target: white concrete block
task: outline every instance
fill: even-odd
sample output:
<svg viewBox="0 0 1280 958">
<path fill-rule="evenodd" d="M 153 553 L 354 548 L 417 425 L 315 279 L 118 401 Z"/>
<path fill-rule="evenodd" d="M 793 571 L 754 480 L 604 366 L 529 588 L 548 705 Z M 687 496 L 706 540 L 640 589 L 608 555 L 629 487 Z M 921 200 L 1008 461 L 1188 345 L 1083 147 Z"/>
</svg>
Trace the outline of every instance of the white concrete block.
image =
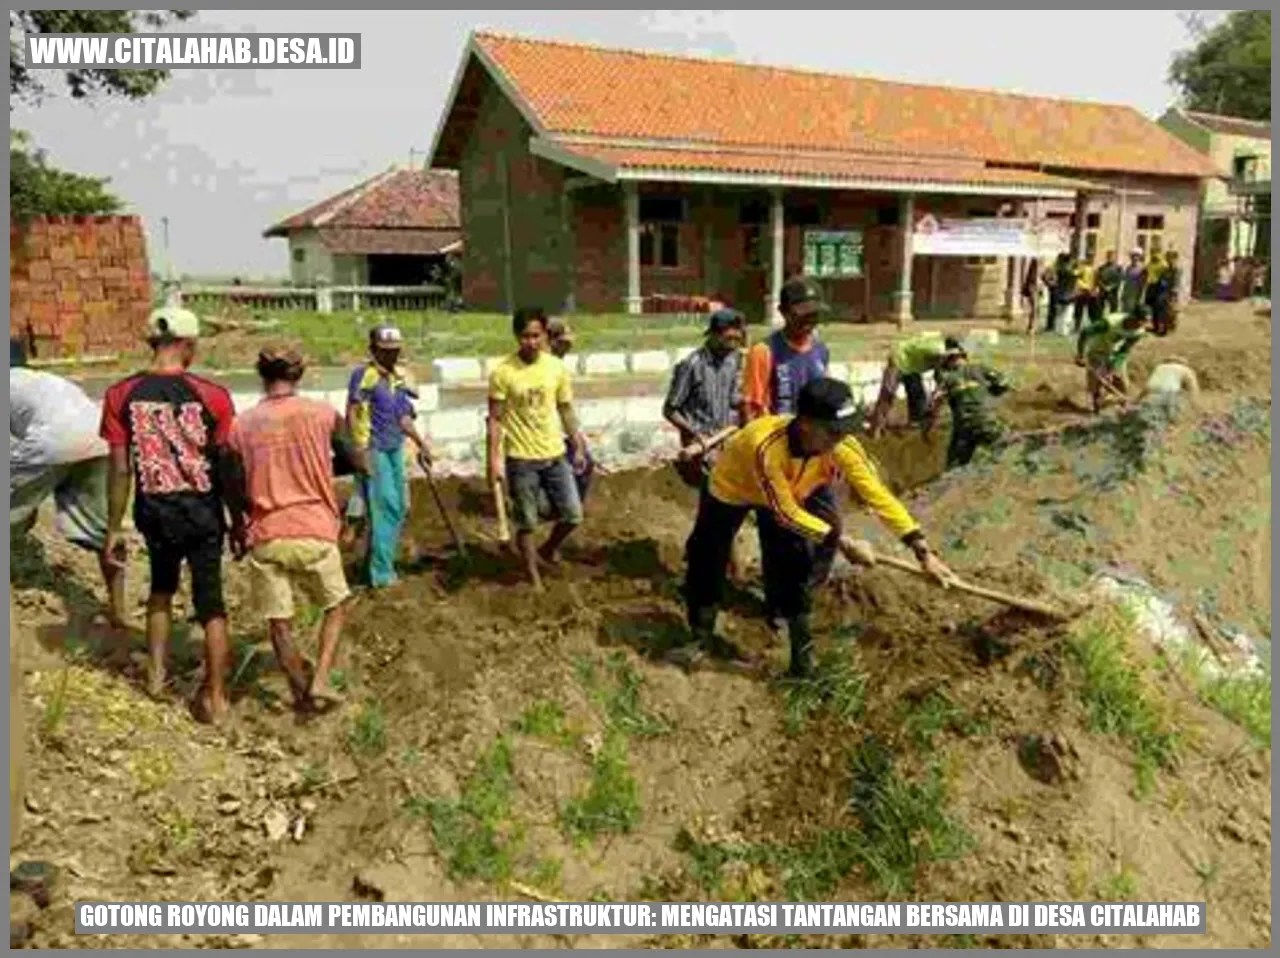
<svg viewBox="0 0 1280 958">
<path fill-rule="evenodd" d="M 575 403 L 581 426 L 588 430 L 609 429 L 622 425 L 626 418 L 626 402 L 621 399 L 601 399 L 597 400 L 586 400 Z"/>
<path fill-rule="evenodd" d="M 993 347 L 998 345 L 1000 336 L 999 331 L 995 329 L 976 329 L 970 331 L 964 338 L 966 348 L 983 347 Z"/>
<path fill-rule="evenodd" d="M 864 361 L 851 363 L 849 367 L 850 383 L 866 384 L 874 382 L 878 384 L 881 380 L 883 375 L 883 364 L 878 362 L 869 362 Z"/>
<path fill-rule="evenodd" d="M 483 380 L 484 376 L 482 364 L 478 359 L 469 357 L 443 357 L 433 361 L 432 365 L 433 379 L 439 383 L 447 383 L 474 382 Z"/>
<path fill-rule="evenodd" d="M 829 364 L 827 371 L 827 377 L 839 380 L 846 382 L 850 381 L 851 370 L 849 364 L 845 363 L 834 362 Z"/>
<path fill-rule="evenodd" d="M 336 409 L 344 414 L 346 410 L 348 395 L 347 390 L 332 390 L 321 394 L 321 398 Z"/>
<path fill-rule="evenodd" d="M 439 408 L 440 398 L 440 390 L 436 383 L 418 385 L 418 397 L 414 404 L 419 413 L 435 411 Z"/>
<path fill-rule="evenodd" d="M 670 355 L 664 350 L 653 350 L 630 353 L 629 360 L 630 371 L 634 374 L 660 373 L 667 372 L 671 367 Z"/>
<path fill-rule="evenodd" d="M 587 375 L 618 375 L 627 373 L 627 353 L 593 353 L 583 355 L 583 373 Z"/>
<path fill-rule="evenodd" d="M 860 400 L 862 404 L 869 406 L 874 405 L 878 398 L 880 389 L 879 384 L 859 384 L 854 387 L 854 393 L 855 399 Z"/>
<path fill-rule="evenodd" d="M 428 416 L 427 430 L 429 438 L 433 441 L 447 442 L 452 441 L 471 441 L 484 434 L 484 415 L 479 407 L 465 409 L 432 412 Z"/>
<path fill-rule="evenodd" d="M 232 396 L 233 405 L 236 413 L 240 414 L 255 406 L 262 396 L 257 393 L 233 393 Z"/>
<path fill-rule="evenodd" d="M 582 357 L 578 354 L 574 353 L 570 353 L 562 357 L 562 361 L 570 375 L 578 375 L 581 371 L 581 363 Z"/>
<path fill-rule="evenodd" d="M 673 366 L 695 352 L 696 352 L 698 347 L 690 346 L 676 348 L 673 354 Z"/>
<path fill-rule="evenodd" d="M 662 410 L 664 402 L 663 397 L 645 396 L 647 397 L 632 397 L 625 400 L 626 410 L 626 421 L 629 426 L 654 424 L 660 424 L 663 420 Z"/>
<path fill-rule="evenodd" d="M 505 360 L 506 356 L 493 356 L 484 358 L 482 362 L 483 379 L 487 381 L 499 364 Z"/>
</svg>

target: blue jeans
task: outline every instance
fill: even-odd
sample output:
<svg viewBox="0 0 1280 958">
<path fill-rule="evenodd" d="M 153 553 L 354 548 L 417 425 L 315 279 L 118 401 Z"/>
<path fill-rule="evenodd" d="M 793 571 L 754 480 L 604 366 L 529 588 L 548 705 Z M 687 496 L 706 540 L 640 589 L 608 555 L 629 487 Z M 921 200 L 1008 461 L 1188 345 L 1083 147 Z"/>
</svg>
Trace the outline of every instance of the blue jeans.
<svg viewBox="0 0 1280 958">
<path fill-rule="evenodd" d="M 544 495 L 556 518 L 562 523 L 575 526 L 583 522 L 583 513 L 581 500 L 572 467 L 565 457 L 552 460 L 525 460 L 510 458 L 506 459 L 507 481 L 513 504 L 513 516 L 518 532 L 532 532 L 540 519 L 540 492 Z"/>
<path fill-rule="evenodd" d="M 408 511 L 406 475 L 403 449 L 389 450 L 370 450 L 371 475 L 361 479 L 361 488 L 370 525 L 370 541 L 368 557 L 368 572 L 369 584 L 375 587 L 387 586 L 396 582 L 395 561 Z"/>
</svg>

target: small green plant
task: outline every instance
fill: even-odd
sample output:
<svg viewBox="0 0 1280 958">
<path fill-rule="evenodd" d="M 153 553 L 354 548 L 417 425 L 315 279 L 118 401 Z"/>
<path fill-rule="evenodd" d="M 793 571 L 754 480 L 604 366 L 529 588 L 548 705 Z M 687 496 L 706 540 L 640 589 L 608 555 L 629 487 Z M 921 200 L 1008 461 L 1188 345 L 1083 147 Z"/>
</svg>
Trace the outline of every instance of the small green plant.
<svg viewBox="0 0 1280 958">
<path fill-rule="evenodd" d="M 349 687 L 349 678 L 346 672 L 341 669 L 335 668 L 330 670 L 328 678 L 330 687 L 334 690 L 340 693 L 345 693 Z"/>
<path fill-rule="evenodd" d="M 655 737 L 667 734 L 671 731 L 670 726 L 664 719 L 651 713 L 643 706 L 640 695 L 644 680 L 631 666 L 622 652 L 616 652 L 610 657 L 609 670 L 615 684 L 613 689 L 607 694 L 604 704 L 608 722 L 627 735 L 642 737 Z"/>
<path fill-rule="evenodd" d="M 540 700 L 527 707 L 514 724 L 515 730 L 521 734 L 569 747 L 575 743 L 576 737 L 567 727 L 566 716 L 560 703 L 548 700 Z"/>
<path fill-rule="evenodd" d="M 951 702 L 945 694 L 936 690 L 932 690 L 915 704 L 907 703 L 904 708 L 903 728 L 915 746 L 922 751 L 932 749 L 938 736 L 946 732 L 967 736 L 983 734 L 988 728 L 987 723 L 966 713 L 963 709 Z"/>
<path fill-rule="evenodd" d="M 60 671 L 57 684 L 50 695 L 44 706 L 41 724 L 41 736 L 46 740 L 52 740 L 58 737 L 67 713 L 69 695 L 70 665 L 66 665 Z"/>
<path fill-rule="evenodd" d="M 1130 865 L 1124 864 L 1119 871 L 1107 877 L 1095 891 L 1100 900 L 1113 902 L 1133 900 L 1138 891 L 1138 877 L 1136 872 Z"/>
<path fill-rule="evenodd" d="M 1111 606 L 1084 621 L 1069 639 L 1067 647 L 1079 668 L 1081 680 L 1080 695 L 1086 707 L 1091 731 L 1116 736 L 1128 743 L 1134 752 L 1138 795 L 1146 795 L 1153 789 L 1157 771 L 1173 767 L 1183 743 L 1182 734 L 1170 718 L 1168 702 L 1144 681 L 1141 670 L 1129 660 L 1129 642 L 1134 630 L 1133 615 L 1121 606 Z"/>
<path fill-rule="evenodd" d="M 544 857 L 536 861 L 529 870 L 528 875 L 529 883 L 535 887 L 544 891 L 552 891 L 557 889 L 560 883 L 562 870 L 562 863 L 560 859 L 553 857 Z"/>
<path fill-rule="evenodd" d="M 561 820 L 566 833 L 577 842 L 587 842 L 602 834 L 625 834 L 631 832 L 639 820 L 641 811 L 637 783 L 628 766 L 626 736 L 615 728 L 610 728 L 599 751 L 593 759 L 590 785 L 585 795 L 570 800 L 562 810 Z"/>
<path fill-rule="evenodd" d="M 359 756 L 367 758 L 377 757 L 386 751 L 387 743 L 384 713 L 381 704 L 373 700 L 368 700 L 354 717 L 347 741 L 352 752 Z"/>
<path fill-rule="evenodd" d="M 328 771 L 324 764 L 318 763 L 312 763 L 302 768 L 300 786 L 304 792 L 309 793 L 317 790 L 328 781 Z"/>
<path fill-rule="evenodd" d="M 1271 745 L 1271 684 L 1269 675 L 1229 676 L 1218 675 L 1213 677 L 1202 677 L 1198 679 L 1199 695 L 1204 702 L 1246 730 L 1259 745 L 1269 749 Z"/>
<path fill-rule="evenodd" d="M 824 651 L 818 658 L 814 676 L 809 680 L 785 683 L 784 692 L 784 725 L 788 735 L 799 735 L 817 713 L 824 711 L 839 721 L 848 724 L 860 719 L 865 704 L 866 676 L 857 667 L 848 648 L 837 648 Z"/>
<path fill-rule="evenodd" d="M 405 811 L 412 816 L 428 818 L 434 842 L 444 860 L 451 879 L 499 881 L 510 878 L 522 836 L 521 830 L 511 821 L 511 805 L 514 786 L 512 750 L 508 739 L 502 735 L 480 757 L 474 770 L 464 783 L 459 798 L 454 801 L 413 796 L 405 802 Z"/>
<path fill-rule="evenodd" d="M 977 947 L 976 939 L 973 934 L 963 933 L 965 934 L 954 934 L 949 936 L 950 943 L 950 947 L 954 949 L 971 949 Z"/>
</svg>

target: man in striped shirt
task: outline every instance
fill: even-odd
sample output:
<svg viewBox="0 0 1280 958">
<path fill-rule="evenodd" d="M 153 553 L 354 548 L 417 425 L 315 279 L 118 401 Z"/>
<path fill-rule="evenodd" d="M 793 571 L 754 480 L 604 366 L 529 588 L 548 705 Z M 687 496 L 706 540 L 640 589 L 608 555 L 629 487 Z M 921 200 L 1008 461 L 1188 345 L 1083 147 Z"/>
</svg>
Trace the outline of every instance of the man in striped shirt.
<svg viewBox="0 0 1280 958">
<path fill-rule="evenodd" d="M 929 547 L 918 524 L 880 480 L 868 456 L 851 434 L 858 418 L 849 387 L 836 379 L 820 378 L 809 382 L 798 394 L 795 415 L 768 415 L 753 421 L 727 442 L 701 495 L 696 525 L 686 545 L 687 571 L 684 590 L 689 625 L 700 651 L 735 658 L 738 652 L 714 634 L 730 548 L 746 514 L 755 510 L 765 544 L 763 557 L 767 604 L 787 621 L 791 649 L 790 676 L 801 679 L 812 674 L 812 641 L 809 621 L 814 574 L 821 553 L 842 552 L 850 561 L 872 564 L 876 557 L 868 544 L 842 536 L 839 526 L 813 513 L 813 496 L 842 475 L 855 497 L 867 506 L 913 551 L 924 570 L 945 585 L 953 575 Z"/>
<path fill-rule="evenodd" d="M 676 365 L 663 409 L 664 418 L 679 431 L 682 446 L 687 447 L 738 423 L 742 366 L 742 348 L 745 338 L 745 320 L 741 313 L 724 307 L 710 315 L 704 345 Z M 716 454 L 710 452 L 687 460 L 677 460 L 676 467 L 684 481 L 695 488 L 702 487 Z"/>
</svg>

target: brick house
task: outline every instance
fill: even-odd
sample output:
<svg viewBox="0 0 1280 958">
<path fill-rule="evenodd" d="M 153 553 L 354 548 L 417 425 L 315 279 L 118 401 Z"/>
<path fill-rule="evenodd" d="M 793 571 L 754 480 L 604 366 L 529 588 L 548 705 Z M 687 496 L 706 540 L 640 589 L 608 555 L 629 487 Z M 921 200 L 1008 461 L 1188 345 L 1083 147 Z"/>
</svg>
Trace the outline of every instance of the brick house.
<svg viewBox="0 0 1280 958">
<path fill-rule="evenodd" d="M 464 297 L 470 307 L 505 310 L 530 301 L 565 310 L 642 312 L 654 294 L 719 295 L 756 318 L 772 318 L 783 276 L 801 269 L 819 277 L 839 318 L 861 319 L 1010 314 L 1018 310 L 1016 291 L 1027 263 L 1073 244 L 1088 258 L 1133 247 L 1194 250 L 1200 178 L 1214 174 L 1208 159 L 1129 107 L 917 85 L 478 33 L 469 40 L 430 153 L 432 167 L 458 169 L 464 252 Z"/>
<path fill-rule="evenodd" d="M 1215 167 L 1215 175 L 1203 182 L 1194 275 L 1195 289 L 1208 292 L 1216 286 L 1219 267 L 1226 261 L 1256 256 L 1269 258 L 1271 123 L 1172 108 L 1159 119 L 1160 125 L 1208 157 Z"/>
<path fill-rule="evenodd" d="M 264 232 L 264 238 L 286 238 L 289 244 L 291 281 L 297 286 L 311 287 L 320 279 L 332 285 L 365 286 L 414 286 L 426 283 L 432 268 L 450 253 L 460 249 L 461 232 L 458 205 L 458 176 L 450 170 L 409 170 L 392 168 L 279 222 Z"/>
</svg>

